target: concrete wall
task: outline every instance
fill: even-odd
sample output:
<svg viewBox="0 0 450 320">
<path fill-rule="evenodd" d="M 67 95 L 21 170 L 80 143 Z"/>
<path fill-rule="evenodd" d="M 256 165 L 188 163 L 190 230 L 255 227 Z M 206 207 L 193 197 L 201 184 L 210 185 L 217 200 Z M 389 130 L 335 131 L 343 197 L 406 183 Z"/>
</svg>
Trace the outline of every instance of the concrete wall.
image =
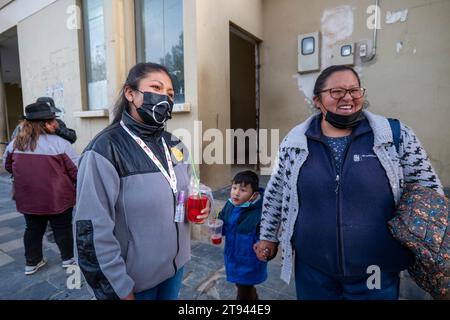
<svg viewBox="0 0 450 320">
<path fill-rule="evenodd" d="M 378 32 L 378 50 L 375 58 L 371 63 L 357 65 L 356 68 L 361 75 L 363 84 L 368 90 L 367 97 L 371 104 L 370 111 L 377 113 L 398 118 L 414 129 L 428 153 L 444 185 L 450 186 L 450 146 L 447 141 L 450 134 L 450 109 L 447 104 L 450 99 L 450 36 L 449 29 L 450 1 L 410 0 L 398 0 L 394 1 L 380 1 L 381 9 L 381 28 Z M 297 35 L 321 30 L 323 43 L 322 62 L 325 67 L 331 63 L 331 51 L 333 47 L 344 42 L 353 42 L 372 38 L 373 31 L 366 27 L 372 13 L 368 14 L 366 9 L 376 1 L 342 1 L 338 4 L 333 1 L 280 0 L 276 1 L 263 0 L 263 41 L 261 51 L 262 66 L 261 73 L 261 128 L 280 128 L 280 137 L 284 136 L 291 128 L 305 119 L 312 112 L 307 100 L 311 93 L 317 73 L 302 75 L 297 74 Z M 406 21 L 386 24 L 386 11 L 398 11 L 408 9 Z"/>
<path fill-rule="evenodd" d="M 225 129 L 230 128 L 230 80 L 229 27 L 230 21 L 258 38 L 262 37 L 263 26 L 262 13 L 262 2 L 258 0 L 248 0 L 244 1 L 236 0 L 196 0 L 197 32 L 197 62 L 198 84 L 198 106 L 199 118 L 203 123 L 203 130 L 210 128 L 218 128 L 225 133 Z M 214 187 L 223 186 L 229 183 L 230 178 L 230 165 L 201 165 L 202 180 Z"/>
<path fill-rule="evenodd" d="M 82 78 L 79 74 L 85 74 L 80 64 L 79 30 L 67 28 L 67 20 L 69 16 L 66 12 L 68 7 L 77 3 L 73 0 L 60 0 L 27 18 L 17 25 L 23 96 L 24 105 L 34 102 L 37 97 L 45 95 L 53 96 L 56 104 L 63 112 L 61 119 L 66 122 L 67 126 L 77 131 L 78 139 L 75 145 L 77 152 L 81 152 L 94 135 L 108 124 L 108 120 L 82 120 L 73 116 L 74 112 L 83 110 L 83 97 Z"/>
<path fill-rule="evenodd" d="M 58 0 L 35 0 L 31 1 L 27 0 L 2 0 L 0 3 L 0 34 L 7 30 L 15 26 L 20 21 L 35 13 L 49 5 Z"/>
</svg>

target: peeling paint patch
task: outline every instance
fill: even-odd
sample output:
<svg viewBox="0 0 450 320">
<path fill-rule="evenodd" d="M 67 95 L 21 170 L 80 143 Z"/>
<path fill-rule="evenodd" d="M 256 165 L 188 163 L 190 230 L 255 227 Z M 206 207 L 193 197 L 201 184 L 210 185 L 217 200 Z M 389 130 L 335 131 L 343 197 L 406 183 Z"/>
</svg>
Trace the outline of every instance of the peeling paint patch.
<svg viewBox="0 0 450 320">
<path fill-rule="evenodd" d="M 351 37 L 354 30 L 354 8 L 348 5 L 343 5 L 333 8 L 324 10 L 321 19 L 321 33 L 322 37 L 321 60 L 321 69 L 324 69 L 330 65 L 334 46 L 338 43 Z M 295 80 L 296 78 L 299 91 L 303 92 L 305 99 L 304 99 L 312 113 L 317 112 L 312 99 L 314 86 L 318 73 L 313 73 L 292 75 Z"/>
<path fill-rule="evenodd" d="M 401 41 L 399 42 L 397 42 L 396 45 L 396 49 L 397 53 L 400 53 L 400 51 L 403 47 L 403 42 Z"/>
<path fill-rule="evenodd" d="M 354 29 L 354 8 L 348 5 L 345 5 L 334 8 L 324 10 L 321 20 L 322 42 L 322 60 L 321 64 L 324 69 L 330 65 L 333 46 L 339 42 L 344 40 L 352 36 Z"/>
<path fill-rule="evenodd" d="M 391 24 L 399 22 L 404 22 L 407 20 L 408 10 L 409 9 L 403 9 L 405 10 L 397 11 L 387 11 L 386 16 L 386 24 Z"/>
<path fill-rule="evenodd" d="M 64 97 L 64 84 L 62 83 L 56 83 L 56 84 L 48 86 L 46 90 L 45 96 L 54 98 L 53 99 L 56 107 L 61 110 L 61 113 L 59 117 L 63 120 L 65 119 Z"/>
<path fill-rule="evenodd" d="M 317 73 L 309 73 L 311 74 L 295 75 L 293 76 L 294 80 L 296 77 L 297 81 L 298 89 L 304 94 L 305 98 L 304 100 L 307 104 L 309 108 L 313 111 L 315 110 L 314 104 L 312 100 L 314 85 L 317 77 Z"/>
</svg>

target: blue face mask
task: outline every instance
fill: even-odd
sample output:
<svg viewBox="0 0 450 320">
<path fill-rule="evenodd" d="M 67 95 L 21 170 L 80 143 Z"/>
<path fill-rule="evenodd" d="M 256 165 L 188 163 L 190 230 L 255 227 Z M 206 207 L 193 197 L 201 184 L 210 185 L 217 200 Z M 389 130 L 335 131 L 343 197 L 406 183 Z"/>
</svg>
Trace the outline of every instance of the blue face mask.
<svg viewBox="0 0 450 320">
<path fill-rule="evenodd" d="M 228 200 L 232 205 L 233 203 L 233 206 L 242 208 L 246 208 L 250 206 L 253 202 L 254 201 L 250 202 L 252 201 L 247 201 L 244 203 L 240 205 L 235 205 L 233 202 L 231 196 Z M 253 198 L 253 193 L 252 196 Z"/>
</svg>

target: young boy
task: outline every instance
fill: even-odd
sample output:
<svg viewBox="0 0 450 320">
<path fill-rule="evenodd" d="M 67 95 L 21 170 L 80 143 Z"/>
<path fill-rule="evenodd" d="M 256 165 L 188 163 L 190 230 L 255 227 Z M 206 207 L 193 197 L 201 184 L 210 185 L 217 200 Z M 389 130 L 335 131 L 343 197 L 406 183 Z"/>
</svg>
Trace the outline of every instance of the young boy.
<svg viewBox="0 0 450 320">
<path fill-rule="evenodd" d="M 237 288 L 237 300 L 257 300 L 258 296 L 254 285 L 261 283 L 267 279 L 267 262 L 263 262 L 258 259 L 253 249 L 253 245 L 259 240 L 259 226 L 261 215 L 263 194 L 264 190 L 258 187 L 259 181 L 258 177 L 253 171 L 244 171 L 237 174 L 233 179 L 230 193 L 230 197 L 219 215 L 224 222 L 222 233 L 225 237 L 224 257 L 227 279 L 228 281 L 236 284 Z"/>
</svg>

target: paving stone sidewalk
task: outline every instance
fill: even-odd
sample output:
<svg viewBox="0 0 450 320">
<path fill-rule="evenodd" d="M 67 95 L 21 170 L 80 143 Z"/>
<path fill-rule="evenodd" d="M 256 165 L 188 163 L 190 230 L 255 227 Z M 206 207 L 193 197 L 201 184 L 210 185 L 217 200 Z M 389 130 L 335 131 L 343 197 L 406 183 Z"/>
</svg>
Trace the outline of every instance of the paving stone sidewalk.
<svg viewBox="0 0 450 320">
<path fill-rule="evenodd" d="M 24 276 L 24 259 L 23 236 L 25 222 L 22 215 L 16 212 L 15 202 L 10 199 L 11 191 L 11 186 L 8 173 L 0 173 L 0 284 L 0 300 L 88 300 L 93 299 L 83 280 L 80 289 L 69 290 L 66 284 L 69 276 L 62 267 L 58 249 L 54 243 L 50 243 L 44 238 L 44 254 L 49 263 L 33 276 Z M 187 300 L 194 300 L 235 299 L 236 292 L 234 285 L 226 281 L 223 264 L 223 245 L 217 246 L 210 244 L 204 227 L 193 230 L 192 253 L 192 259 L 185 267 L 183 286 L 180 293 L 180 299 Z M 289 286 L 279 279 L 280 272 L 280 254 L 268 264 L 268 280 L 257 286 L 260 299 L 291 300 L 295 299 L 295 291 L 294 280 Z M 407 276 L 403 276 L 401 283 L 401 299 L 429 299 L 430 297 L 416 286 Z M 222 207 L 228 196 L 228 187 L 214 192 L 218 207 Z M 263 182 L 267 181 L 266 177 Z"/>
</svg>

